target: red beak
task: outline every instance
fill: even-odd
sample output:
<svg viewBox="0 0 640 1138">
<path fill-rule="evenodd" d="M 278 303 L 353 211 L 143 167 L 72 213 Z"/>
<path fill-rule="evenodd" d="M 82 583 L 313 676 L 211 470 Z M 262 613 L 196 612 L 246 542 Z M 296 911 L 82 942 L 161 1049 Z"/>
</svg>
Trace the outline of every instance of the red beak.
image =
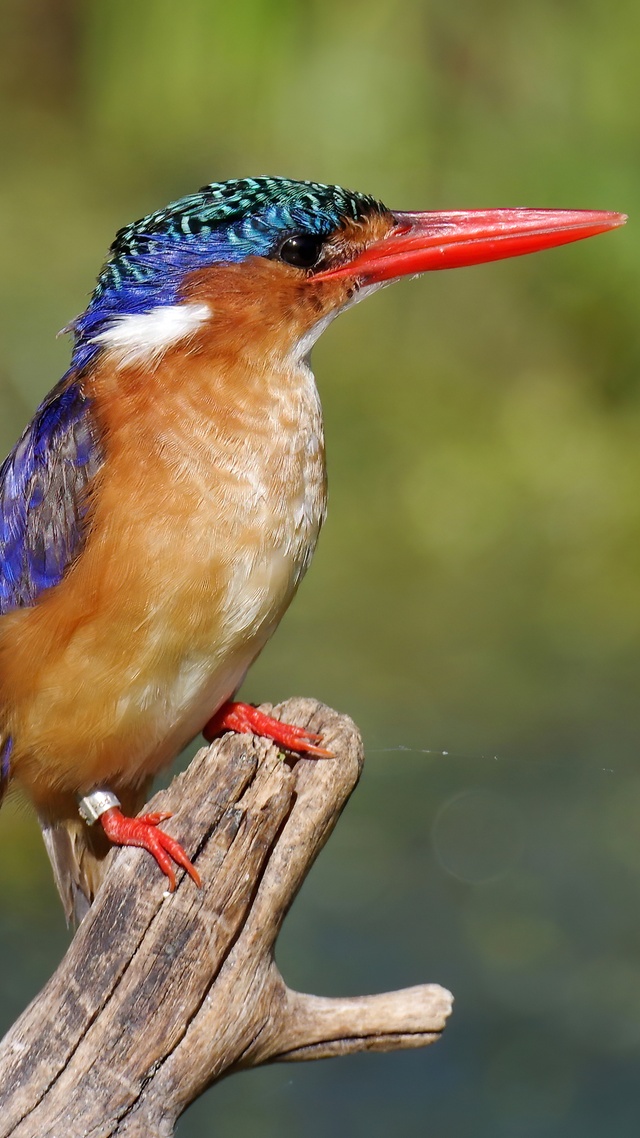
<svg viewBox="0 0 640 1138">
<path fill-rule="evenodd" d="M 430 270 L 468 266 L 537 251 L 582 239 L 622 225 L 628 220 L 624 214 L 600 211 L 517 209 L 504 209 L 439 212 L 393 212 L 397 225 L 383 238 L 373 243 L 348 263 L 321 272 L 311 278 L 315 281 L 350 276 L 358 277 L 368 285 Z"/>
</svg>

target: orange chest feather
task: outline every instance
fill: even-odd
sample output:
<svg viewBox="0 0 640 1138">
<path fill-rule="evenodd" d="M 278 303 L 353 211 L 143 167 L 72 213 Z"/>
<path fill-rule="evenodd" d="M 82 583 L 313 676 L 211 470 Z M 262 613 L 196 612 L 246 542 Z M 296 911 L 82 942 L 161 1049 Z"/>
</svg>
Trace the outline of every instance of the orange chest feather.
<svg viewBox="0 0 640 1138">
<path fill-rule="evenodd" d="M 324 515 L 325 479 L 321 413 L 312 375 L 303 365 L 288 371 L 235 374 L 205 356 L 175 354 L 164 361 L 144 387 L 132 375 L 130 388 L 106 374 L 96 376 L 97 400 L 106 446 L 106 461 L 96 484 L 91 525 L 85 549 L 62 582 L 32 608 L 4 617 L 0 632 L 0 671 L 4 716 L 15 740 L 16 772 L 32 788 L 43 781 L 74 789 L 110 779 L 133 784 L 166 763 L 234 690 L 282 616 L 312 555 Z"/>
</svg>

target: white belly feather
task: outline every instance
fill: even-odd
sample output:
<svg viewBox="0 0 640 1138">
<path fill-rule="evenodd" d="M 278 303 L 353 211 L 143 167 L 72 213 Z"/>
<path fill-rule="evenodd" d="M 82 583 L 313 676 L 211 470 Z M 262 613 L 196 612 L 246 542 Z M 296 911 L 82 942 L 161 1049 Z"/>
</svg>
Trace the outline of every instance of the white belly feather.
<svg viewBox="0 0 640 1138">
<path fill-rule="evenodd" d="M 136 689 L 135 682 L 123 698 L 151 712 L 153 745 L 139 765 L 141 773 L 158 769 L 202 729 L 205 722 L 239 687 L 247 670 L 277 626 L 310 562 L 325 514 L 326 501 L 323 430 L 320 405 L 312 372 L 300 364 L 285 384 L 274 384 L 266 423 L 263 415 L 237 447 L 216 452 L 209 449 L 195 464 L 192 451 L 185 466 L 185 477 L 205 481 L 207 464 L 218 494 L 200 493 L 197 517 L 191 516 L 189 529 L 194 536 L 190 552 L 206 571 L 206 559 L 223 564 L 225 583 L 216 616 L 210 623 L 210 637 L 199 635 L 176 661 L 176 668 L 168 682 L 166 673 Z M 204 594 L 200 600 L 204 610 L 211 600 Z M 193 437 L 181 441 L 193 447 Z M 196 622 L 202 630 L 208 623 Z M 205 438 L 195 445 L 206 446 Z"/>
</svg>

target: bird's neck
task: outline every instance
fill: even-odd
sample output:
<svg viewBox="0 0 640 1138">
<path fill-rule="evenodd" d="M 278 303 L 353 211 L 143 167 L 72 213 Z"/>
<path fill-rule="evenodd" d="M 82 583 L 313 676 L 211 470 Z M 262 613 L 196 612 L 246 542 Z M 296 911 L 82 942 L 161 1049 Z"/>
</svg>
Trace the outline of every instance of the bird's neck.
<svg viewBox="0 0 640 1138">
<path fill-rule="evenodd" d="M 286 355 L 245 344 L 233 351 L 201 336 L 197 344 L 179 345 L 164 352 L 161 358 L 150 365 L 141 359 L 123 367 L 106 353 L 85 382 L 110 449 L 117 445 L 134 446 L 144 452 L 159 449 L 184 431 L 186 446 L 212 436 L 238 441 L 250 439 L 253 434 L 282 445 L 310 427 L 321 433 L 321 411 L 314 379 L 306 361 L 293 352 Z"/>
<path fill-rule="evenodd" d="M 321 413 L 315 383 L 306 360 L 314 335 L 336 309 L 334 298 L 328 298 L 324 309 L 299 282 L 277 280 L 270 265 L 257 263 L 251 273 L 246 266 L 229 266 L 193 276 L 183 298 L 175 343 L 156 340 L 161 349 L 154 351 L 144 337 L 137 342 L 142 350 L 132 350 L 137 344 L 104 346 L 86 381 L 111 455 L 120 448 L 148 456 L 207 451 L 224 462 L 240 461 L 242 456 L 262 448 L 281 456 L 294 453 L 301 463 L 305 449 L 320 459 L 323 453 Z M 182 335 L 189 312 L 194 324 Z"/>
</svg>

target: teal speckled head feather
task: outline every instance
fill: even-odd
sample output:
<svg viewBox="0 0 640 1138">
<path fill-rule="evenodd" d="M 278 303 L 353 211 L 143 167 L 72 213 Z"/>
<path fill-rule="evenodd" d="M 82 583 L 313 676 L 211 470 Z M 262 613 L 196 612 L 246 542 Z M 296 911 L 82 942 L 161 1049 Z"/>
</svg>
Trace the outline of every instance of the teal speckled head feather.
<svg viewBox="0 0 640 1138">
<path fill-rule="evenodd" d="M 98 350 L 92 342 L 94 336 L 118 316 L 145 312 L 159 306 L 176 304 L 185 274 L 209 263 L 239 262 L 253 255 L 270 257 L 291 232 L 329 235 L 347 221 L 360 221 L 374 213 L 386 212 L 384 205 L 374 198 L 332 185 L 267 176 L 213 183 L 121 229 L 116 236 L 87 310 L 73 324 L 76 340 L 72 367 L 83 368 Z"/>
</svg>

